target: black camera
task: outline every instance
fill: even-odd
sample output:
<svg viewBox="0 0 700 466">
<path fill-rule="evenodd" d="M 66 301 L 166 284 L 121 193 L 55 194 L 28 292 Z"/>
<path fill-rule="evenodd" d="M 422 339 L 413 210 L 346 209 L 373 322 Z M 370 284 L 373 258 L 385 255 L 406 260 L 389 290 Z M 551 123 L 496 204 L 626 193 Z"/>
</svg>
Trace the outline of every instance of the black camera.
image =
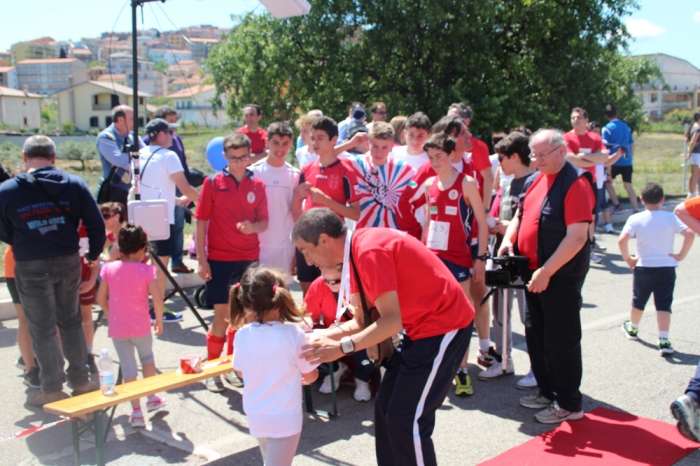
<svg viewBox="0 0 700 466">
<path fill-rule="evenodd" d="M 485 285 L 492 288 L 523 288 L 525 284 L 525 278 L 528 273 L 528 268 L 529 258 L 522 256 L 509 255 L 507 256 L 500 256 L 492 258 L 494 269 L 485 271 Z"/>
</svg>

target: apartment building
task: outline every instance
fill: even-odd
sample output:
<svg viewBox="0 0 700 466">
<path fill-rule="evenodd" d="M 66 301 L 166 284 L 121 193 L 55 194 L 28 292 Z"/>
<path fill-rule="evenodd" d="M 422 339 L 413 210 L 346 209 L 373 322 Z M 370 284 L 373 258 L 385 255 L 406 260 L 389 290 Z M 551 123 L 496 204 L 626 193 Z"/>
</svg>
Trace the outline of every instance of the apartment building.
<svg viewBox="0 0 700 466">
<path fill-rule="evenodd" d="M 11 45 L 11 51 L 14 63 L 17 63 L 24 60 L 35 59 L 46 59 L 56 57 L 55 50 L 51 44 L 56 41 L 49 37 L 45 37 L 33 40 L 34 41 L 21 42 Z"/>
<path fill-rule="evenodd" d="M 659 67 L 668 87 L 666 90 L 660 82 L 640 88 L 635 88 L 635 94 L 642 100 L 644 114 L 653 119 L 662 119 L 665 114 L 675 109 L 700 110 L 700 69 L 686 60 L 660 53 L 649 55 L 640 55 L 639 58 L 646 58 L 655 62 Z"/>
<path fill-rule="evenodd" d="M 88 81 L 87 64 L 75 58 L 57 59 L 53 59 L 35 59 L 23 60 L 16 63 L 18 83 L 20 87 L 27 85 L 29 92 L 47 95 L 76 84 Z"/>
<path fill-rule="evenodd" d="M 16 67 L 12 66 L 6 66 L 4 67 L 0 67 L 0 86 L 9 88 L 14 89 L 18 89 L 19 87 L 17 78 L 17 74 Z"/>
<path fill-rule="evenodd" d="M 28 129 L 39 128 L 41 125 L 41 95 L 31 93 L 21 90 L 0 86 L 0 124 Z"/>
</svg>

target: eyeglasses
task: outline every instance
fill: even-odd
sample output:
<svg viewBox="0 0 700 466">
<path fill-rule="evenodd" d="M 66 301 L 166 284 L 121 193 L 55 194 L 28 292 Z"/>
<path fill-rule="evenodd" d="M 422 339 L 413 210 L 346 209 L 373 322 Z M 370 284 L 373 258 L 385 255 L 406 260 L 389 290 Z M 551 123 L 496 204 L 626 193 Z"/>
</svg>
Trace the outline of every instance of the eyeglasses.
<svg viewBox="0 0 700 466">
<path fill-rule="evenodd" d="M 117 213 L 107 212 L 103 212 L 102 215 L 105 220 L 109 219 L 117 215 Z"/>
<path fill-rule="evenodd" d="M 324 282 L 329 285 L 334 285 L 339 284 L 341 283 L 341 279 L 336 279 L 330 280 L 324 279 Z"/>
<path fill-rule="evenodd" d="M 251 156 L 247 155 L 243 155 L 245 156 L 238 157 L 228 156 L 226 157 L 229 162 L 233 163 L 242 162 L 246 162 L 249 158 Z"/>
<path fill-rule="evenodd" d="M 533 158 L 542 159 L 546 157 L 559 148 L 562 145 L 557 145 L 551 150 L 545 154 L 539 155 L 532 153 L 530 154 L 530 158 Z"/>
</svg>

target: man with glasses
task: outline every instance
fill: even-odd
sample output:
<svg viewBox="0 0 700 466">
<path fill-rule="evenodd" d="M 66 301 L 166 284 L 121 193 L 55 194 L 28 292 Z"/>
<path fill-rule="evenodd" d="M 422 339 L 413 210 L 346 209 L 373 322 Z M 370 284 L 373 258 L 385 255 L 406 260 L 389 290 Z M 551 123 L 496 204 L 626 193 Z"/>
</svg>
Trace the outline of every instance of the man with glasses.
<svg viewBox="0 0 700 466">
<path fill-rule="evenodd" d="M 229 288 L 238 282 L 249 265 L 259 260 L 260 246 L 258 235 L 268 229 L 268 212 L 265 182 L 254 176 L 253 171 L 247 168 L 251 157 L 250 140 L 245 134 L 236 132 L 226 136 L 223 141 L 224 155 L 229 165 L 219 173 L 205 178 L 196 210 L 196 243 L 200 277 L 206 281 L 206 305 L 214 307 L 214 318 L 206 336 L 208 361 L 219 358 L 226 342 L 229 292 Z M 225 389 L 219 376 L 205 381 L 207 389 L 213 392 L 221 392 Z M 232 373 L 226 379 L 232 386 L 241 387 L 244 383 Z M 228 329 L 228 341 L 233 342 L 235 331 Z M 232 353 L 233 347 L 230 343 L 228 348 Z"/>
<path fill-rule="evenodd" d="M 539 388 L 538 393 L 520 398 L 520 404 L 526 408 L 543 409 L 534 416 L 541 423 L 556 423 L 583 418 L 580 386 L 582 374 L 580 309 L 582 304 L 581 290 L 589 267 L 588 227 L 591 222 L 596 192 L 590 173 L 586 171 L 581 176 L 566 159 L 567 149 L 561 131 L 541 128 L 530 140 L 531 158 L 538 172 L 530 177 L 524 187 L 525 194 L 516 214 L 505 233 L 498 255 L 517 253 L 529 259 L 529 275 L 526 279 L 527 286 L 525 294 L 530 325 L 526 327 L 526 339 L 533 372 Z"/>
<path fill-rule="evenodd" d="M 385 103 L 381 102 L 374 102 L 370 108 L 370 112 L 372 117 L 372 121 L 366 125 L 369 131 L 375 122 L 386 122 L 387 118 L 387 111 Z"/>
<path fill-rule="evenodd" d="M 173 140 L 173 131 L 177 126 L 157 117 L 147 124 L 145 130 L 149 139 L 149 145 L 140 151 L 141 200 L 148 200 L 165 199 L 168 203 L 168 219 L 170 230 L 170 235 L 168 239 L 154 242 L 156 253 L 166 267 L 177 246 L 175 227 L 175 205 L 184 205 L 190 201 L 195 202 L 198 198 L 198 192 L 187 182 L 183 167 L 177 154 L 166 148 L 171 147 Z M 170 312 L 166 309 L 163 322 L 173 323 L 182 320 L 182 314 Z M 166 291 L 166 277 L 164 271 L 157 267 L 157 281 L 161 291 Z M 176 197 L 176 188 L 184 194 L 180 197 Z M 151 318 L 156 318 L 153 312 Z"/>
</svg>

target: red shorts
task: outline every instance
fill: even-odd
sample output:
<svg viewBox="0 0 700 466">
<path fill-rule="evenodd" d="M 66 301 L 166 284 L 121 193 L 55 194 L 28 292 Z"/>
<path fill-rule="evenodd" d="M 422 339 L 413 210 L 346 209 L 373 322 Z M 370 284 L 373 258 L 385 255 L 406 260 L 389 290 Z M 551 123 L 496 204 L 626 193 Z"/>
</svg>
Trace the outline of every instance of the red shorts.
<svg viewBox="0 0 700 466">
<path fill-rule="evenodd" d="M 96 294 L 97 288 L 97 284 L 94 285 L 92 289 L 85 293 L 79 295 L 79 299 L 80 305 L 91 305 L 95 303 Z"/>
<path fill-rule="evenodd" d="M 696 196 L 690 199 L 689 199 L 684 202 L 686 209 L 691 216 L 695 218 L 700 219 L 700 196 Z"/>
</svg>

